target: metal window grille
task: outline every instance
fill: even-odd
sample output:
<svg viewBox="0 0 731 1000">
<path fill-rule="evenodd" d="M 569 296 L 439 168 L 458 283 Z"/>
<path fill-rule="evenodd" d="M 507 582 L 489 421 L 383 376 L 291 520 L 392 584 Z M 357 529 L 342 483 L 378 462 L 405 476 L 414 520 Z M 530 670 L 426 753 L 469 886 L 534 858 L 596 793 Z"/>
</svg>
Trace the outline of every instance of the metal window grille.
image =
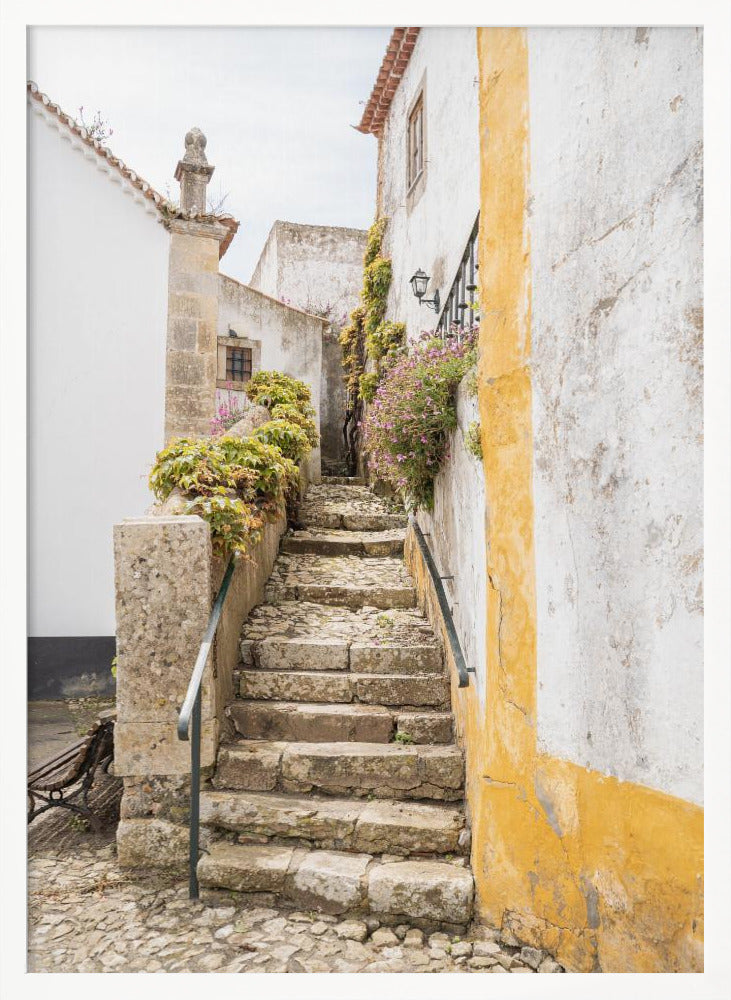
<svg viewBox="0 0 731 1000">
<path fill-rule="evenodd" d="M 409 187 L 416 181 L 423 169 L 423 98 L 420 97 L 409 118 L 408 131 L 408 183 Z"/>
<path fill-rule="evenodd" d="M 248 381 L 252 376 L 252 350 L 249 348 L 228 347 L 226 349 L 226 379 L 230 381 Z"/>
<path fill-rule="evenodd" d="M 478 214 L 457 271 L 457 275 L 445 300 L 437 327 L 443 337 L 453 335 L 460 337 L 463 332 L 479 322 L 479 305 L 476 294 L 477 289 L 479 214 Z"/>
</svg>

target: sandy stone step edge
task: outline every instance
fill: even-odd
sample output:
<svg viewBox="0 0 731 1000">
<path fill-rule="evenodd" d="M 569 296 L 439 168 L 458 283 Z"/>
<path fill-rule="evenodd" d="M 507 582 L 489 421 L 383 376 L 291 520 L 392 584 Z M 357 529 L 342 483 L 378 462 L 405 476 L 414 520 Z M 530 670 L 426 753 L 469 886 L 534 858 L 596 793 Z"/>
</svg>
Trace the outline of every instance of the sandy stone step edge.
<svg viewBox="0 0 731 1000">
<path fill-rule="evenodd" d="M 274 791 L 299 795 L 312 793 L 345 797 L 367 797 L 398 800 L 462 801 L 464 796 L 464 757 L 455 745 L 410 745 L 345 742 L 317 743 L 244 740 L 219 747 L 217 766 L 212 783 L 216 790 L 255 791 Z"/>
<path fill-rule="evenodd" d="M 394 587 L 338 585 L 307 583 L 282 583 L 270 581 L 265 588 L 265 603 L 273 605 L 294 601 L 342 607 L 358 610 L 364 607 L 372 607 L 382 610 L 413 608 L 417 606 L 417 592 L 413 586 L 392 586 Z"/>
<path fill-rule="evenodd" d="M 240 642 L 240 661 L 243 666 L 267 670 L 347 671 L 370 674 L 445 674 L 442 648 L 437 644 L 389 644 L 337 639 L 284 638 L 273 636 L 258 640 L 242 638 Z"/>
<path fill-rule="evenodd" d="M 245 700 L 254 700 L 335 704 L 360 703 L 366 705 L 450 710 L 451 689 L 449 679 L 445 676 L 430 674 L 363 674 L 340 671 L 332 673 L 287 670 L 281 671 L 255 669 L 238 671 L 239 696 Z"/>
<path fill-rule="evenodd" d="M 341 529 L 351 531 L 384 531 L 397 528 L 407 528 L 407 515 L 395 514 L 363 514 L 351 513 L 346 510 L 317 512 L 310 516 L 305 509 L 300 515 L 300 522 L 306 530 L 329 529 Z"/>
<path fill-rule="evenodd" d="M 314 848 L 384 854 L 413 855 L 463 855 L 466 841 L 464 812 L 461 805 L 328 797 L 283 795 L 278 793 L 217 791 L 205 790 L 201 796 L 201 822 L 206 827 L 256 839 L 258 843 L 275 838 L 303 841 Z"/>
<path fill-rule="evenodd" d="M 364 537 L 365 533 L 349 532 L 353 537 L 336 537 L 308 532 L 285 536 L 281 543 L 281 551 L 290 554 L 316 554 L 328 556 L 349 555 L 381 557 L 403 555 L 405 540 L 405 531 L 400 531 L 397 537 L 388 537 L 378 538 L 378 532 L 369 533 L 372 537 Z"/>
<path fill-rule="evenodd" d="M 357 486 L 366 486 L 365 478 L 357 476 L 353 477 L 347 476 L 322 476 L 321 481 L 322 485 L 334 485 Z"/>
<path fill-rule="evenodd" d="M 419 744 L 450 744 L 453 740 L 453 718 L 451 712 L 405 712 L 396 707 L 350 703 L 318 703 L 237 699 L 226 707 L 226 714 L 231 720 L 238 734 L 247 739 L 313 742 L 371 742 L 388 744 L 401 735 L 401 742 Z"/>
<path fill-rule="evenodd" d="M 421 860 L 383 863 L 376 860 L 369 854 L 299 849 L 280 845 L 237 845 L 218 843 L 198 863 L 199 882 L 205 888 L 251 893 L 271 893 L 280 900 L 303 910 L 314 910 L 331 914 L 369 914 L 391 918 L 402 917 L 412 923 L 467 925 L 472 918 L 474 898 L 474 880 L 469 869 L 445 862 Z"/>
</svg>

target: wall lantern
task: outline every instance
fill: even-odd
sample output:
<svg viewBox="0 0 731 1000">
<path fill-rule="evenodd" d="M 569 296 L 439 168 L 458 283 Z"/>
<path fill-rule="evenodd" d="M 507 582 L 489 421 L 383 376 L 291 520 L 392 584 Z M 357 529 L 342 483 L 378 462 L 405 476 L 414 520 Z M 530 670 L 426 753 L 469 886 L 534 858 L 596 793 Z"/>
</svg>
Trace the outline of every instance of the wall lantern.
<svg viewBox="0 0 731 1000">
<path fill-rule="evenodd" d="M 431 306 L 435 312 L 439 312 L 440 302 L 439 291 L 436 290 L 432 299 L 425 299 L 424 297 L 430 278 L 427 274 L 420 269 L 409 279 L 412 286 L 413 293 L 418 300 L 420 304 L 426 304 Z"/>
</svg>

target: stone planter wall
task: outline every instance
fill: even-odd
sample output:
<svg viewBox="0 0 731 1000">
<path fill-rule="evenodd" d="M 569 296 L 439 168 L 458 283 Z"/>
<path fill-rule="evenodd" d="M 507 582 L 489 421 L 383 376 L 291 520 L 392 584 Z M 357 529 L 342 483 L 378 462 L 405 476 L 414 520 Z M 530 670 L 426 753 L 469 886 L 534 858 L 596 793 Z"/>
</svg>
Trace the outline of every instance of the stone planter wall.
<svg viewBox="0 0 731 1000">
<path fill-rule="evenodd" d="M 177 740 L 177 719 L 214 600 L 226 568 L 223 560 L 212 555 L 209 527 L 200 517 L 188 515 L 168 515 L 164 513 L 124 521 L 114 527 L 117 634 L 117 717 L 114 771 L 125 780 L 117 838 L 119 861 L 124 866 L 165 867 L 181 865 L 187 860 L 189 797 L 190 744 Z M 284 516 L 265 527 L 263 537 L 246 560 L 240 560 L 235 570 L 203 681 L 201 760 L 203 781 L 212 773 L 225 718 L 223 709 L 233 697 L 233 673 L 239 658 L 238 642 L 241 625 L 248 612 L 262 599 L 264 586 L 271 572 L 287 522 Z"/>
</svg>

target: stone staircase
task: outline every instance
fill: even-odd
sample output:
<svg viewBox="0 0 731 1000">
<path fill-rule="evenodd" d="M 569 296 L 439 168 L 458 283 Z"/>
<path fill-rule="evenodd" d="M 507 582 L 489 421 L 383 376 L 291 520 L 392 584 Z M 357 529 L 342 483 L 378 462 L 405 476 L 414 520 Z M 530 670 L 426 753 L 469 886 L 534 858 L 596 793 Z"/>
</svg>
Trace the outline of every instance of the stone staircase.
<svg viewBox="0 0 731 1000">
<path fill-rule="evenodd" d="M 381 922 L 462 930 L 472 919 L 473 881 L 466 853 L 463 756 L 454 742 L 449 683 L 440 646 L 430 626 L 416 606 L 416 592 L 402 560 L 406 520 L 356 480 L 326 479 L 309 489 L 299 512 L 302 528 L 284 538 L 264 599 L 244 623 L 237 697 L 227 708 L 232 737 L 221 745 L 211 789 L 201 793 L 201 819 L 208 837 L 208 851 L 199 864 L 200 885 L 212 890 L 228 889 L 272 902 L 333 914 L 371 914 Z"/>
</svg>

